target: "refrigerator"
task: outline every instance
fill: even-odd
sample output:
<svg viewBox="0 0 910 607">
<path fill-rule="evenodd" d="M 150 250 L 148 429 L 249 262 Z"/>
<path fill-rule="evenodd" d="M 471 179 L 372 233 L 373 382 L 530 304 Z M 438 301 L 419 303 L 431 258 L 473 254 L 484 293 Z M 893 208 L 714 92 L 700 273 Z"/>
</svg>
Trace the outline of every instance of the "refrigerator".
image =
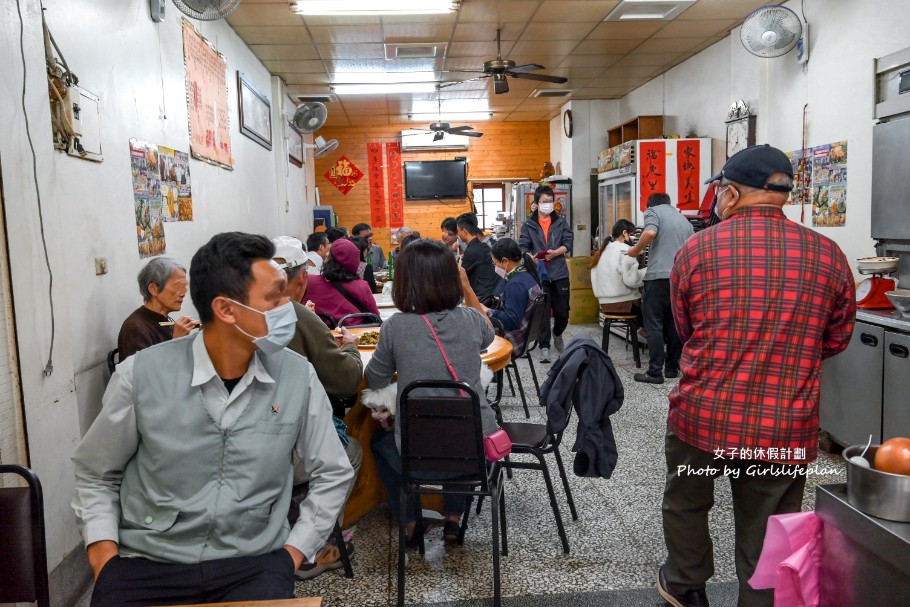
<svg viewBox="0 0 910 607">
<path fill-rule="evenodd" d="M 602 152 L 599 159 L 598 190 L 599 219 L 598 232 L 601 238 L 609 233 L 617 220 L 625 218 L 641 228 L 649 194 L 657 192 L 665 192 L 670 196 L 671 204 L 687 215 L 698 215 L 699 206 L 709 187 L 703 182 L 713 175 L 711 138 L 689 139 L 655 139 L 630 141 Z"/>
<path fill-rule="evenodd" d="M 531 214 L 531 206 L 535 190 L 540 183 L 531 181 L 516 182 L 512 185 L 509 203 L 508 215 L 511 221 L 511 228 L 510 237 L 517 242 L 521 233 L 522 226 Z M 571 192 L 572 186 L 570 178 L 563 179 L 551 179 L 546 181 L 554 191 L 554 209 L 571 227 Z"/>
</svg>

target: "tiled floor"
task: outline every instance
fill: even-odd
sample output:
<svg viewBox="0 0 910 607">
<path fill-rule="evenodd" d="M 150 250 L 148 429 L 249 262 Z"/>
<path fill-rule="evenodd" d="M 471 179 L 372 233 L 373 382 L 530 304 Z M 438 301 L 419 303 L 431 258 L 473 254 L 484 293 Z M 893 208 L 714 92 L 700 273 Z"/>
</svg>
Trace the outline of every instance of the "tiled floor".
<svg viewBox="0 0 910 607">
<path fill-rule="evenodd" d="M 571 422 L 561 447 L 580 519 L 572 522 L 552 458 L 551 470 L 572 553 L 563 555 L 541 473 L 534 471 L 515 471 L 513 480 L 505 482 L 510 554 L 502 559 L 502 597 L 516 597 L 504 605 L 662 605 L 653 587 L 657 570 L 666 555 L 661 527 L 660 504 L 664 480 L 663 439 L 666 421 L 667 397 L 676 380 L 658 386 L 635 383 L 632 353 L 615 337 L 609 350 L 626 391 L 623 408 L 612 418 L 620 459 L 610 480 L 579 478 L 570 473 L 575 424 Z M 468 607 L 491 604 L 492 591 L 489 509 L 485 507 L 479 517 L 472 516 L 464 547 L 444 547 L 439 530 L 430 531 L 425 557 L 411 551 L 407 573 L 407 603 Z M 334 571 L 297 586 L 299 595 L 322 595 L 328 607 L 345 605 L 380 606 L 395 604 L 397 532 L 390 524 L 388 510 L 383 506 L 358 522 L 356 534 L 355 578 L 351 580 Z M 722 607 L 736 604 L 732 530 L 733 526 L 729 483 L 716 483 L 716 504 L 710 517 L 715 547 L 716 584 L 710 587 L 712 605 Z M 832 473 L 809 475 L 803 509 L 813 509 L 815 485 L 845 481 L 844 467 L 838 459 L 821 453 L 816 467 Z M 525 421 L 520 401 L 506 392 L 502 409 L 507 420 Z M 586 333 L 600 341 L 599 326 L 569 326 L 567 336 Z M 519 362 L 526 388 L 534 389 L 526 364 Z M 532 406 L 532 421 L 545 422 L 543 409 Z M 549 366 L 537 363 L 538 376 L 544 376 Z"/>
<path fill-rule="evenodd" d="M 580 519 L 572 522 L 554 463 L 551 470 L 572 553 L 563 555 L 541 474 L 536 471 L 519 471 L 505 484 L 510 554 L 501 560 L 502 593 L 505 607 L 587 605 L 630 607 L 663 605 L 654 588 L 657 570 L 666 555 L 662 534 L 660 508 L 665 470 L 663 447 L 668 395 L 676 380 L 660 385 L 639 384 L 631 378 L 636 371 L 630 351 L 615 337 L 609 350 L 625 388 L 624 407 L 612 418 L 619 454 L 617 467 L 610 480 L 579 478 L 570 473 L 575 424 L 570 422 L 561 450 L 569 471 L 570 483 Z M 429 532 L 425 557 L 410 551 L 407 573 L 407 603 L 414 605 L 432 604 L 441 607 L 476 607 L 493 604 L 489 506 L 478 517 L 472 516 L 464 547 L 444 547 L 439 529 Z M 313 580 L 296 584 L 299 596 L 323 595 L 326 607 L 394 605 L 396 594 L 397 531 L 390 523 L 388 509 L 382 506 L 358 522 L 355 536 L 354 579 L 343 578 L 340 571 L 329 572 Z M 729 484 L 719 480 L 715 492 L 716 505 L 710 514 L 716 572 L 708 591 L 713 607 L 736 605 L 736 587 L 733 561 L 732 512 Z M 815 485 L 845 481 L 845 471 L 839 459 L 821 453 L 815 467 L 827 473 L 809 475 L 803 509 L 813 509 Z M 520 401 L 506 390 L 502 409 L 507 420 L 525 421 Z M 566 338 L 585 332 L 600 342 L 599 326 L 569 326 Z M 534 389 L 526 363 L 519 363 L 526 388 Z M 543 409 L 531 407 L 532 421 L 545 422 Z M 550 366 L 537 363 L 538 375 L 543 377 Z"/>
</svg>

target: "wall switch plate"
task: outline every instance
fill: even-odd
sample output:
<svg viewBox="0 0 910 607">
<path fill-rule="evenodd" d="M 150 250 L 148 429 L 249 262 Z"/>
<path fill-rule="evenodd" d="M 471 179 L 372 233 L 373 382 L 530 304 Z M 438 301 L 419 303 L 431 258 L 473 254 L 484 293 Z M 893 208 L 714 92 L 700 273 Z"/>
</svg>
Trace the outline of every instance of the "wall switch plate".
<svg viewBox="0 0 910 607">
<path fill-rule="evenodd" d="M 108 273 L 107 259 L 104 257 L 97 257 L 94 259 L 95 265 L 95 271 L 96 275 L 100 275 Z"/>
</svg>

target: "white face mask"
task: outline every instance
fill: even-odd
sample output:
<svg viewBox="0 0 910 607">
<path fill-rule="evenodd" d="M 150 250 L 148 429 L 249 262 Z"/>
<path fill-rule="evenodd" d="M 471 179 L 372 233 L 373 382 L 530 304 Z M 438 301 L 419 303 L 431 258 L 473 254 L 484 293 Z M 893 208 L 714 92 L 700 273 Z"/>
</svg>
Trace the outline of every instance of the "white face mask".
<svg viewBox="0 0 910 607">
<path fill-rule="evenodd" d="M 507 274 L 507 271 L 502 267 L 498 265 L 494 265 L 494 267 L 496 274 L 503 278 L 505 278 Z"/>
<path fill-rule="evenodd" d="M 287 303 L 265 312 L 253 308 L 229 298 L 235 304 L 265 316 L 267 327 L 267 335 L 256 337 L 248 333 L 235 324 L 236 329 L 251 339 L 253 344 L 260 350 L 266 354 L 273 354 L 284 349 L 294 336 L 297 317 L 292 302 L 288 301 Z"/>
<path fill-rule="evenodd" d="M 541 214 L 548 215 L 553 212 L 554 206 L 554 202 L 539 202 L 539 211 Z"/>
</svg>

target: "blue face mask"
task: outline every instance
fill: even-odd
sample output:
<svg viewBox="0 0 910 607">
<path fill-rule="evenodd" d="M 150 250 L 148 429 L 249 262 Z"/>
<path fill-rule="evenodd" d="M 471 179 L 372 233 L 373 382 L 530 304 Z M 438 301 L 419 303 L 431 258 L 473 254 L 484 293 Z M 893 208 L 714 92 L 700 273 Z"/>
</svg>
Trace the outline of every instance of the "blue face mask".
<svg viewBox="0 0 910 607">
<path fill-rule="evenodd" d="M 265 316 L 267 325 L 267 335 L 256 337 L 248 333 L 235 324 L 235 328 L 246 336 L 252 339 L 252 343 L 260 350 L 266 354 L 273 354 L 284 349 L 293 337 L 297 320 L 297 315 L 291 301 L 266 312 L 261 311 L 231 299 L 229 300 L 242 307 Z"/>
</svg>

